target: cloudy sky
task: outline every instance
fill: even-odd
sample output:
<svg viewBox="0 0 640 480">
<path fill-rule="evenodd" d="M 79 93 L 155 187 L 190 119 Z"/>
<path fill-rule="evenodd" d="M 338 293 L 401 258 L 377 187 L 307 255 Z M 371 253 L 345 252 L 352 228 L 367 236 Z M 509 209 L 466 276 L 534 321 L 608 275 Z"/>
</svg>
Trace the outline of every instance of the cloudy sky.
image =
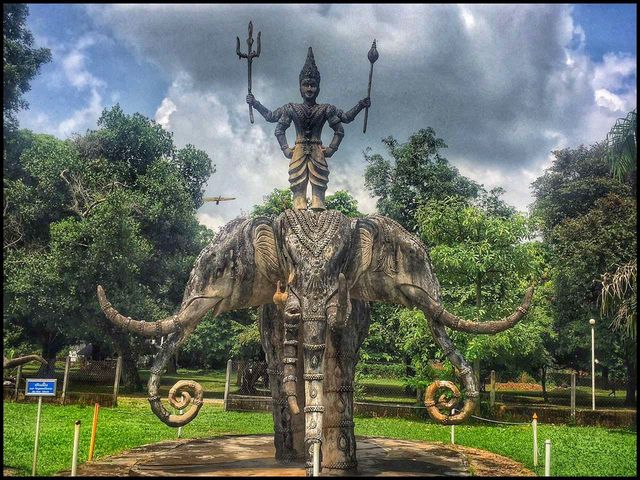
<svg viewBox="0 0 640 480">
<path fill-rule="evenodd" d="M 297 77 L 311 45 L 322 78 L 319 100 L 347 110 L 366 95 L 369 67 L 367 53 L 375 37 L 380 57 L 375 66 L 367 133 L 362 134 L 363 113 L 346 128 L 340 151 L 328 160 L 331 171 L 328 194 L 345 188 L 357 198 L 362 212 L 373 213 L 376 204 L 363 187 L 364 148 L 386 154 L 380 140 L 390 134 L 401 142 L 418 129 L 432 126 L 449 147 L 443 153 L 462 173 L 489 188 L 500 186 L 506 190 L 505 200 L 525 212 L 532 199 L 529 186 L 550 164 L 551 150 L 602 141 L 616 120 L 636 106 L 636 4 L 520 5 L 365 5 L 267 5 L 31 4 L 28 24 L 37 45 L 51 48 L 53 59 L 32 82 L 27 98 L 31 108 L 18 116 L 22 127 L 63 137 L 93 129 L 102 110 L 118 103 L 126 113 L 140 112 L 172 131 L 177 147 L 190 143 L 208 152 L 217 170 L 206 186 L 206 195 L 236 196 L 235 201 L 204 205 L 197 214 L 202 223 L 214 228 L 248 211 L 274 188 L 286 188 L 288 160 L 283 157 L 273 134 L 275 124 L 266 123 L 256 111 L 255 125 L 250 125 L 247 104 L 247 65 L 235 53 L 236 35 L 245 51 L 248 20 L 254 23 L 254 37 L 262 31 L 262 54 L 253 63 L 253 94 L 269 109 L 300 100 Z M 332 131 L 326 126 L 323 141 L 328 145 Z M 289 143 L 293 145 L 294 127 L 289 130 Z"/>
</svg>

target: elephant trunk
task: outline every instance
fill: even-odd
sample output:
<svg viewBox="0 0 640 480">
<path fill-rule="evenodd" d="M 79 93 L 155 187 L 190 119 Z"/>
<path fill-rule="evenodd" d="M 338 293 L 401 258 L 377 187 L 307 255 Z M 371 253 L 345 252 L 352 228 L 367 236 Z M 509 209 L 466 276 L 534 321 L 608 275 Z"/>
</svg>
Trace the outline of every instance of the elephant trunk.
<svg viewBox="0 0 640 480">
<path fill-rule="evenodd" d="M 192 421 L 197 415 L 203 403 L 203 390 L 200 384 L 194 381 L 179 381 L 170 389 L 168 397 L 169 401 L 174 408 L 181 410 L 192 404 L 185 413 L 178 415 L 169 413 L 162 404 L 158 393 L 162 374 L 171 358 L 175 353 L 177 349 L 186 339 L 192 328 L 188 332 L 171 334 L 156 357 L 152 367 L 148 385 L 149 401 L 152 411 L 162 422 L 172 427 L 181 427 Z"/>
<path fill-rule="evenodd" d="M 323 414 L 325 409 L 323 397 L 324 355 L 326 347 L 327 321 L 323 311 L 317 314 L 305 315 L 303 319 L 303 337 L 304 341 L 303 348 L 305 389 L 305 447 L 307 459 L 306 464 L 308 471 L 313 467 L 312 458 L 313 444 L 322 442 Z"/>
<path fill-rule="evenodd" d="M 297 415 L 300 411 L 298 404 L 296 388 L 298 379 L 296 375 L 297 371 L 296 365 L 298 357 L 298 332 L 301 318 L 300 305 L 298 297 L 292 293 L 287 296 L 287 300 L 284 311 L 284 346 L 283 389 L 287 397 L 288 404 L 293 415 Z"/>
<path fill-rule="evenodd" d="M 37 361 L 43 364 L 43 365 L 47 365 L 48 363 L 45 359 L 38 355 L 29 355 L 27 356 L 19 357 L 11 359 L 6 358 L 8 357 L 3 357 L 3 369 L 11 368 L 28 363 L 33 361 Z"/>
<path fill-rule="evenodd" d="M 479 397 L 479 389 L 471 368 L 464 358 L 456 348 L 448 335 L 444 326 L 437 322 L 429 320 L 428 322 L 433 337 L 443 350 L 446 356 L 457 370 L 465 388 L 465 399 L 461 411 L 455 414 L 445 415 L 440 412 L 440 408 L 452 409 L 458 402 L 461 396 L 459 391 L 453 383 L 444 381 L 435 381 L 428 388 L 425 394 L 425 405 L 431 418 L 444 425 L 453 425 L 462 423 L 469 418 L 476 408 Z M 442 388 L 452 390 L 453 398 L 447 402 L 441 397 L 436 402 L 435 397 L 437 391 Z M 428 315 L 427 309 L 424 313 Z"/>
</svg>

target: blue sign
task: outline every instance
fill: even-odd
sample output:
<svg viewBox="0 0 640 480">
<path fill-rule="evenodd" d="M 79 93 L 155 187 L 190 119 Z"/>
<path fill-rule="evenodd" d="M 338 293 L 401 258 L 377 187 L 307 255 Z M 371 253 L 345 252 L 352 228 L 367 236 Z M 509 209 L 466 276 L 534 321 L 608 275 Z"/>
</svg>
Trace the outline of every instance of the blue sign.
<svg viewBox="0 0 640 480">
<path fill-rule="evenodd" d="M 57 379 L 26 379 L 26 387 L 25 396 L 56 396 L 56 387 Z"/>
</svg>

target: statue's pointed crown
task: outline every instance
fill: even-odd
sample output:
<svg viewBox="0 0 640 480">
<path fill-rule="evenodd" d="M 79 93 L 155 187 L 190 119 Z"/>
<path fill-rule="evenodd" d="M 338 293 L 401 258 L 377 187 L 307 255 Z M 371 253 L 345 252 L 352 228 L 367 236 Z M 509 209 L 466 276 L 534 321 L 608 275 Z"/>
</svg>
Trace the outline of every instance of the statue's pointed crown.
<svg viewBox="0 0 640 480">
<path fill-rule="evenodd" d="M 311 78 L 316 80 L 319 85 L 320 81 L 320 74 L 317 68 L 314 57 L 313 52 L 311 47 L 309 47 L 307 56 L 306 61 L 300 73 L 299 78 L 299 82 L 306 78 Z"/>
</svg>

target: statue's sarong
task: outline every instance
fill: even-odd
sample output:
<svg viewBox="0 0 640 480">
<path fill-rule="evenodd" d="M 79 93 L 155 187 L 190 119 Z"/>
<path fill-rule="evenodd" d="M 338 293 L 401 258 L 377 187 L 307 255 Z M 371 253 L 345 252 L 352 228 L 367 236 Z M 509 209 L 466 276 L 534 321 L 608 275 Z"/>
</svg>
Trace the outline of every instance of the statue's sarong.
<svg viewBox="0 0 640 480">
<path fill-rule="evenodd" d="M 322 149 L 320 141 L 312 140 L 298 141 L 297 140 L 289 166 L 289 180 L 291 189 L 294 190 L 299 185 L 305 183 L 307 179 L 314 185 L 323 189 L 327 189 L 329 170 Z"/>
</svg>

